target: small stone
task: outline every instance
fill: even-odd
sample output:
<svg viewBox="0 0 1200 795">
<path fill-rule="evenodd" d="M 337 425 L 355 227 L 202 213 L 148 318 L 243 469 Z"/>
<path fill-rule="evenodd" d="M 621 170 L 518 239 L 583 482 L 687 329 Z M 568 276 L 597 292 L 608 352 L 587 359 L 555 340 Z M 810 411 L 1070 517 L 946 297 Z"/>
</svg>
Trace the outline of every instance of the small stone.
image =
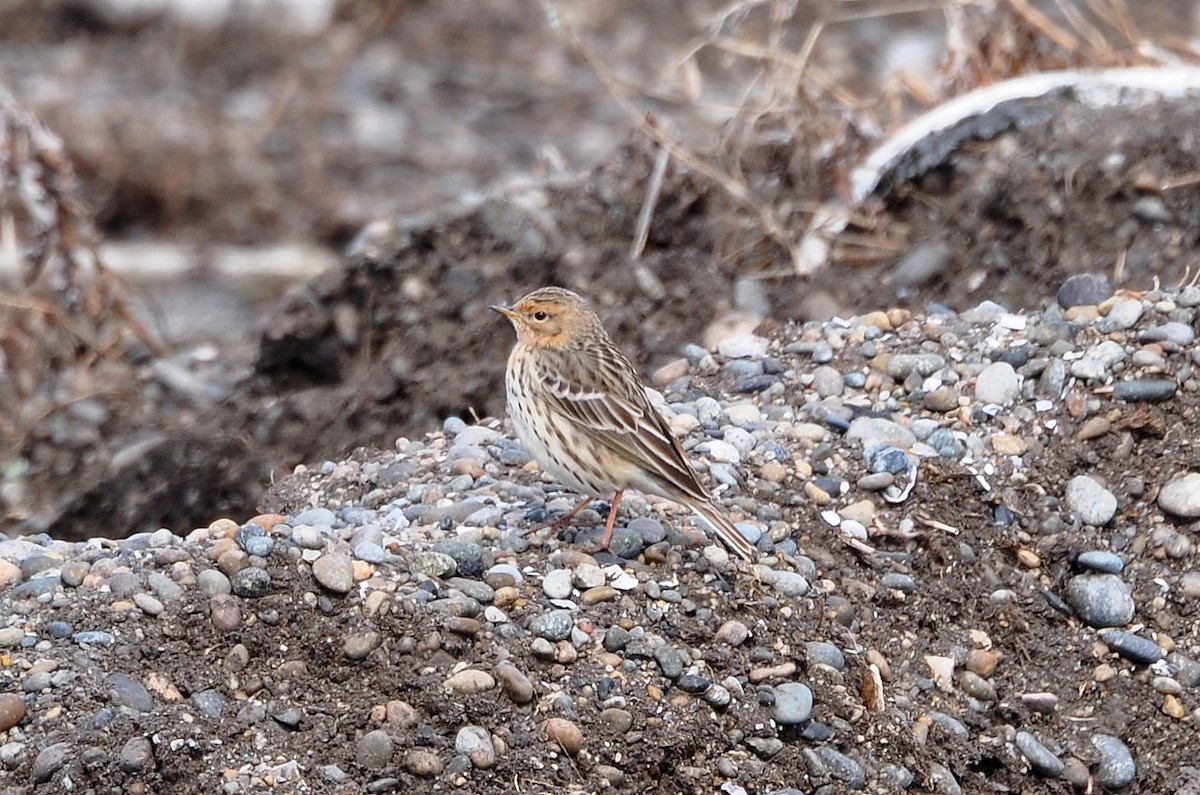
<svg viewBox="0 0 1200 795">
<path fill-rule="evenodd" d="M 458 730 L 455 740 L 455 750 L 469 759 L 474 767 L 481 769 L 491 769 L 497 761 L 497 752 L 490 733 L 486 728 L 476 725 L 467 725 Z"/>
<path fill-rule="evenodd" d="M 452 675 L 444 682 L 444 686 L 451 691 L 464 695 L 470 695 L 488 691 L 496 687 L 496 680 L 490 673 L 476 669 L 465 669 Z"/>
<path fill-rule="evenodd" d="M 62 768 L 74 746 L 71 742 L 61 742 L 48 746 L 40 751 L 34 762 L 31 775 L 32 780 L 34 784 L 42 784 L 49 780 Z"/>
<path fill-rule="evenodd" d="M 606 708 L 600 712 L 600 720 L 612 733 L 620 735 L 629 731 L 633 723 L 633 714 L 627 710 L 619 708 Z"/>
<path fill-rule="evenodd" d="M 750 634 L 749 628 L 742 622 L 734 619 L 724 622 L 718 629 L 714 636 L 717 641 L 732 646 L 739 646 L 749 638 Z"/>
<path fill-rule="evenodd" d="M 380 728 L 366 733 L 359 738 L 355 746 L 355 760 L 357 764 L 369 770 L 377 771 L 385 768 L 390 762 L 394 752 L 394 743 L 389 734 Z"/>
<path fill-rule="evenodd" d="M 548 741 L 562 749 L 567 754 L 573 756 L 582 749 L 584 741 L 584 734 L 575 723 L 563 718 L 550 718 L 543 723 L 542 730 Z"/>
<path fill-rule="evenodd" d="M 500 663 L 493 668 L 495 676 L 506 695 L 516 704 L 523 705 L 533 701 L 535 690 L 531 680 L 514 665 L 510 663 Z"/>
<path fill-rule="evenodd" d="M 409 773 L 422 778 L 432 778 L 441 774 L 444 766 L 435 752 L 422 748 L 413 748 L 406 752 L 403 762 L 403 766 Z"/>
<path fill-rule="evenodd" d="M 261 598 L 269 593 L 271 582 L 270 576 L 266 570 L 255 567 L 248 567 L 235 573 L 231 581 L 231 586 L 233 593 L 244 598 Z"/>
<path fill-rule="evenodd" d="M 312 563 L 313 576 L 321 586 L 334 593 L 347 594 L 354 586 L 354 569 L 353 562 L 349 556 L 341 553 L 331 553 L 322 556 Z"/>
<path fill-rule="evenodd" d="M 229 632 L 235 630 L 241 623 L 240 601 L 228 594 L 218 594 L 210 599 L 210 621 L 215 629 L 222 632 Z"/>
<path fill-rule="evenodd" d="M 568 639 L 574 626 L 574 618 L 570 610 L 554 610 L 540 614 L 530 622 L 529 630 L 535 635 L 549 641 L 558 641 Z"/>
<path fill-rule="evenodd" d="M 1056 298 L 1059 306 L 1065 309 L 1078 306 L 1097 305 L 1106 300 L 1112 294 L 1111 286 L 1106 275 L 1098 273 L 1078 273 L 1070 276 L 1065 280 L 1057 292 Z"/>
<path fill-rule="evenodd" d="M 1183 518 L 1195 518 L 1200 517 L 1200 473 L 1192 472 L 1175 478 L 1163 485 L 1158 496 L 1158 504 L 1165 511 L 1175 516 Z"/>
<path fill-rule="evenodd" d="M 23 698 L 13 693 L 0 693 L 0 733 L 5 732 L 19 724 L 26 714 L 26 709 Z"/>
<path fill-rule="evenodd" d="M 1045 777 L 1060 777 L 1064 771 L 1064 765 L 1062 761 L 1027 731 L 1021 731 L 1016 734 L 1015 741 L 1017 747 L 1030 763 L 1032 769 L 1037 775 Z"/>
<path fill-rule="evenodd" d="M 778 591 L 783 595 L 793 598 L 802 597 L 808 593 L 810 587 L 805 577 L 799 573 L 785 570 L 767 570 L 771 573 L 765 579 Z"/>
<path fill-rule="evenodd" d="M 1120 574 L 1124 567 L 1124 561 L 1117 555 L 1110 552 L 1098 550 L 1089 550 L 1080 554 L 1076 561 L 1080 567 L 1111 574 Z"/>
<path fill-rule="evenodd" d="M 1118 790 L 1127 786 L 1133 781 L 1136 775 L 1136 766 L 1128 747 L 1117 737 L 1104 734 L 1093 735 L 1092 741 L 1100 756 L 1100 760 L 1096 772 L 1097 781 L 1107 789 Z"/>
<path fill-rule="evenodd" d="M 1020 379 L 1012 365 L 1006 362 L 1000 361 L 987 366 L 976 376 L 975 397 L 977 402 L 986 404 L 1009 405 L 1020 395 Z"/>
<path fill-rule="evenodd" d="M 1065 500 L 1069 509 L 1076 513 L 1085 524 L 1096 526 L 1105 526 L 1114 516 L 1117 509 L 1117 498 L 1094 479 L 1083 474 L 1072 478 L 1067 484 L 1065 491 Z"/>
<path fill-rule="evenodd" d="M 153 707 L 153 700 L 145 686 L 125 673 L 114 673 L 108 678 L 110 700 L 116 705 L 127 707 L 139 712 L 150 712 Z"/>
<path fill-rule="evenodd" d="M 122 771 L 129 773 L 135 773 L 152 768 L 154 760 L 153 747 L 150 738 L 139 736 L 128 739 L 119 753 L 118 763 Z"/>
<path fill-rule="evenodd" d="M 381 633 L 371 630 L 353 633 L 347 637 L 343 644 L 343 653 L 349 660 L 363 660 L 382 643 Z"/>
<path fill-rule="evenodd" d="M 1113 385 L 1112 394 L 1112 399 L 1134 403 L 1152 403 L 1163 402 L 1171 399 L 1176 395 L 1177 385 L 1174 380 L 1164 379 L 1138 378 L 1124 381 L 1120 381 Z"/>
<path fill-rule="evenodd" d="M 774 686 L 773 691 L 775 696 L 774 715 L 775 722 L 785 725 L 803 724 L 810 719 L 813 704 L 813 698 L 811 690 L 803 683 L 788 682 Z"/>
<path fill-rule="evenodd" d="M 844 670 L 846 665 L 845 657 L 840 649 L 832 643 L 821 641 L 810 641 L 805 644 L 807 662 L 810 667 L 817 665 L 825 665 L 839 671 Z"/>
<path fill-rule="evenodd" d="M 543 593 L 550 599 L 566 599 L 571 596 L 573 589 L 571 572 L 565 569 L 555 569 L 546 573 L 542 586 Z"/>
<path fill-rule="evenodd" d="M 1065 599 L 1081 620 L 1093 627 L 1115 627 L 1127 624 L 1133 619 L 1135 606 L 1128 587 L 1118 576 L 1109 574 L 1086 574 L 1073 577 L 1067 583 Z"/>
<path fill-rule="evenodd" d="M 1152 641 L 1132 633 L 1121 630 L 1109 629 L 1100 633 L 1102 639 L 1108 646 L 1120 655 L 1136 663 L 1148 665 L 1155 663 L 1165 656 L 1165 651 Z"/>
</svg>

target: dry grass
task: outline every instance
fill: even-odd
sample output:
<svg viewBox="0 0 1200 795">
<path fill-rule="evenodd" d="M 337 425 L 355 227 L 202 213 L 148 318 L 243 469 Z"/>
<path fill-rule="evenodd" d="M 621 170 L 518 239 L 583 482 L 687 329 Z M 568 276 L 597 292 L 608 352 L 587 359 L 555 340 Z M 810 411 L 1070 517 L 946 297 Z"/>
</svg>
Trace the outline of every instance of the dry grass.
<svg viewBox="0 0 1200 795">
<path fill-rule="evenodd" d="M 542 0 L 548 18 L 592 69 L 635 124 L 677 163 L 709 179 L 725 198 L 718 254 L 734 270 L 764 278 L 802 276 L 829 263 L 866 264 L 893 257 L 904 243 L 876 219 L 873 207 L 850 207 L 849 171 L 878 142 L 921 111 L 965 92 L 1013 77 L 1050 70 L 1195 63 L 1196 57 L 1186 41 L 1144 35 L 1124 0 L 1012 0 L 880 2 L 792 2 L 788 0 L 732 0 L 698 24 L 704 31 L 670 59 L 675 95 L 622 81 L 592 50 L 585 36 L 565 22 L 554 0 Z M 932 77 L 905 71 L 870 75 L 859 54 L 848 50 L 850 27 L 882 20 L 892 29 L 941 29 L 943 57 Z M 708 107 L 726 105 L 729 120 L 720 146 L 710 153 L 690 148 L 668 125 L 640 112 L 637 99 L 646 97 Z M 741 78 L 736 102 L 729 106 L 729 73 Z"/>
</svg>

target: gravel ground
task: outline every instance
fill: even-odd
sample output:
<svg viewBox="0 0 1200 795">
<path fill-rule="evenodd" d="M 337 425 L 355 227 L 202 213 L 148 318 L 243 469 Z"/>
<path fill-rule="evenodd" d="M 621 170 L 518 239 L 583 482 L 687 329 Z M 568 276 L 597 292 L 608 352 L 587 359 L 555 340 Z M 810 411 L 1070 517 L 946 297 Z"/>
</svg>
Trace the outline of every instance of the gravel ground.
<svg viewBox="0 0 1200 795">
<path fill-rule="evenodd" d="M 1200 678 L 1200 574 L 1194 567 L 1200 501 L 1195 330 L 1200 289 L 1109 295 L 1103 280 L 1083 275 L 1064 282 L 1057 307 L 1019 316 L 988 302 L 963 313 L 876 312 L 846 322 L 737 329 L 653 373 L 673 426 L 763 558 L 741 567 L 673 504 L 627 496 L 610 552 L 592 552 L 604 506 L 560 530 L 547 523 L 577 499 L 542 477 L 500 420 L 448 421 L 437 431 L 295 473 L 258 517 L 220 518 L 182 538 L 167 531 L 71 544 L 42 536 L 0 539 L 0 792 L 730 792 L 1200 792 L 1195 744 Z"/>
</svg>

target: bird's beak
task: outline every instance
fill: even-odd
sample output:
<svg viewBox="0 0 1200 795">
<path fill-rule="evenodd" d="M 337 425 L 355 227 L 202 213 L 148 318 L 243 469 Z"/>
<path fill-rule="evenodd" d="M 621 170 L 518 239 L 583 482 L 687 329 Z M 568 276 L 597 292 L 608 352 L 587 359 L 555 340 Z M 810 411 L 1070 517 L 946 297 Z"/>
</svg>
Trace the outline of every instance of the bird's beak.
<svg viewBox="0 0 1200 795">
<path fill-rule="evenodd" d="M 490 308 L 511 320 L 515 321 L 518 316 L 516 312 L 510 308 L 499 305 L 492 305 Z"/>
</svg>

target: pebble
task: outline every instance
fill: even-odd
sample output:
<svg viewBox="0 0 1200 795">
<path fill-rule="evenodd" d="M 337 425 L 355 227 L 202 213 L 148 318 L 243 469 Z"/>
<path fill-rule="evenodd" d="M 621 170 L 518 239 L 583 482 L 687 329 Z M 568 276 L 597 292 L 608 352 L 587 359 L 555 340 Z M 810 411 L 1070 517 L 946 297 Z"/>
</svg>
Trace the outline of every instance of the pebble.
<svg viewBox="0 0 1200 795">
<path fill-rule="evenodd" d="M 1154 403 L 1163 402 L 1171 399 L 1176 395 L 1177 385 L 1175 381 L 1167 379 L 1140 378 L 1116 382 L 1112 390 L 1112 399 L 1134 403 Z"/>
<path fill-rule="evenodd" d="M 1158 504 L 1166 512 L 1177 517 L 1191 519 L 1200 517 L 1200 472 L 1191 472 L 1174 478 L 1163 485 L 1158 494 Z"/>
<path fill-rule="evenodd" d="M 554 569 L 545 574 L 542 585 L 543 592 L 549 599 L 568 599 L 573 592 L 572 573 L 565 569 Z"/>
<path fill-rule="evenodd" d="M 535 690 L 531 680 L 514 665 L 510 663 L 500 663 L 494 669 L 495 676 L 506 695 L 516 704 L 523 705 L 531 702 L 535 695 Z"/>
<path fill-rule="evenodd" d="M 264 569 L 249 567 L 236 572 L 231 580 L 231 588 L 233 593 L 244 598 L 259 598 L 265 596 L 270 592 L 271 580 L 269 573 Z"/>
<path fill-rule="evenodd" d="M 1120 739 L 1111 735 L 1097 734 L 1092 736 L 1092 742 L 1099 754 L 1100 758 L 1096 771 L 1096 780 L 1104 787 L 1111 790 L 1119 790 L 1132 783 L 1136 775 L 1136 767 L 1130 750 Z"/>
<path fill-rule="evenodd" d="M 38 754 L 33 764 L 31 777 L 34 784 L 41 784 L 50 780 L 65 764 L 74 747 L 74 743 L 66 742 L 59 742 L 42 749 Z"/>
<path fill-rule="evenodd" d="M 1066 278 L 1057 292 L 1056 297 L 1059 306 L 1065 309 L 1080 306 L 1100 304 L 1111 295 L 1112 290 L 1107 276 L 1099 273 L 1077 273 Z"/>
<path fill-rule="evenodd" d="M 584 747 L 584 735 L 578 725 L 567 719 L 554 717 L 547 719 L 542 726 L 542 730 L 548 741 L 562 749 L 566 754 L 574 756 Z"/>
<path fill-rule="evenodd" d="M 0 732 L 5 732 L 19 724 L 26 714 L 26 709 L 24 701 L 21 697 L 13 693 L 0 693 Z"/>
<path fill-rule="evenodd" d="M 1109 523 L 1115 515 L 1118 506 L 1116 497 L 1095 479 L 1085 475 L 1081 475 L 1072 478 L 1067 484 L 1065 491 L 1065 500 L 1069 509 L 1078 515 L 1085 524 L 1096 526 L 1103 526 Z"/>
<path fill-rule="evenodd" d="M 1001 361 L 990 364 L 986 367 L 976 376 L 975 397 L 976 401 L 984 404 L 1009 405 L 1020 395 L 1020 379 L 1012 365 L 1006 362 Z"/>
<path fill-rule="evenodd" d="M 1121 557 L 1111 552 L 1099 550 L 1089 550 L 1080 554 L 1076 561 L 1080 567 L 1111 574 L 1120 574 L 1124 568 L 1124 562 Z"/>
<path fill-rule="evenodd" d="M 347 555 L 340 553 L 330 553 L 322 556 L 312 563 L 312 575 L 323 588 L 338 594 L 347 594 L 354 586 L 354 569 L 352 559 Z"/>
<path fill-rule="evenodd" d="M 1152 641 L 1132 633 L 1121 630 L 1110 629 L 1100 632 L 1101 637 L 1108 646 L 1120 655 L 1136 663 L 1149 665 L 1161 660 L 1165 655 L 1165 651 Z"/>
<path fill-rule="evenodd" d="M 357 741 L 355 745 L 355 760 L 358 765 L 373 771 L 383 770 L 391 761 L 394 751 L 394 742 L 388 733 L 380 728 L 365 733 Z"/>
<path fill-rule="evenodd" d="M 1065 601 L 1086 624 L 1095 627 L 1114 627 L 1126 625 L 1133 619 L 1135 606 L 1128 587 L 1118 576 L 1109 574 L 1086 574 L 1073 576 L 1067 583 Z"/>
<path fill-rule="evenodd" d="M 767 569 L 768 574 L 763 577 L 770 585 L 782 594 L 790 598 L 799 598 L 805 596 L 808 592 L 810 587 L 808 582 L 804 576 L 796 572 L 784 570 L 773 570 Z"/>
<path fill-rule="evenodd" d="M 1029 762 L 1033 770 L 1037 775 L 1045 777 L 1059 777 L 1064 773 L 1065 767 L 1063 762 L 1032 735 L 1026 731 L 1021 731 L 1016 734 L 1015 741 L 1017 747 Z"/>
<path fill-rule="evenodd" d="M 444 684 L 447 689 L 463 695 L 470 695 L 485 692 L 495 688 L 496 684 L 495 678 L 485 671 L 474 669 L 465 669 L 454 674 L 447 679 Z"/>
<path fill-rule="evenodd" d="M 805 723 L 810 718 L 813 705 L 813 696 L 809 687 L 801 683 L 787 682 L 774 686 L 775 701 L 773 711 L 775 721 L 782 725 L 792 725 Z"/>
<path fill-rule="evenodd" d="M 403 767 L 410 773 L 421 778 L 433 778 L 441 775 L 444 767 L 440 759 L 436 753 L 430 750 L 422 748 L 412 748 L 407 751 L 403 760 Z"/>
<path fill-rule="evenodd" d="M 153 747 L 149 738 L 138 736 L 130 738 L 123 746 L 118 756 L 118 764 L 122 771 L 129 773 L 137 773 L 151 768 L 154 763 Z"/>
<path fill-rule="evenodd" d="M 455 738 L 455 750 L 459 753 L 467 756 L 473 766 L 480 769 L 489 769 L 495 766 L 498 755 L 490 733 L 486 728 L 476 725 L 466 725 L 459 729 Z"/>
<path fill-rule="evenodd" d="M 565 640 L 570 637 L 574 624 L 574 618 L 570 610 L 561 609 L 547 612 L 538 615 L 530 623 L 529 630 L 535 635 L 546 640 L 553 641 Z"/>
</svg>

